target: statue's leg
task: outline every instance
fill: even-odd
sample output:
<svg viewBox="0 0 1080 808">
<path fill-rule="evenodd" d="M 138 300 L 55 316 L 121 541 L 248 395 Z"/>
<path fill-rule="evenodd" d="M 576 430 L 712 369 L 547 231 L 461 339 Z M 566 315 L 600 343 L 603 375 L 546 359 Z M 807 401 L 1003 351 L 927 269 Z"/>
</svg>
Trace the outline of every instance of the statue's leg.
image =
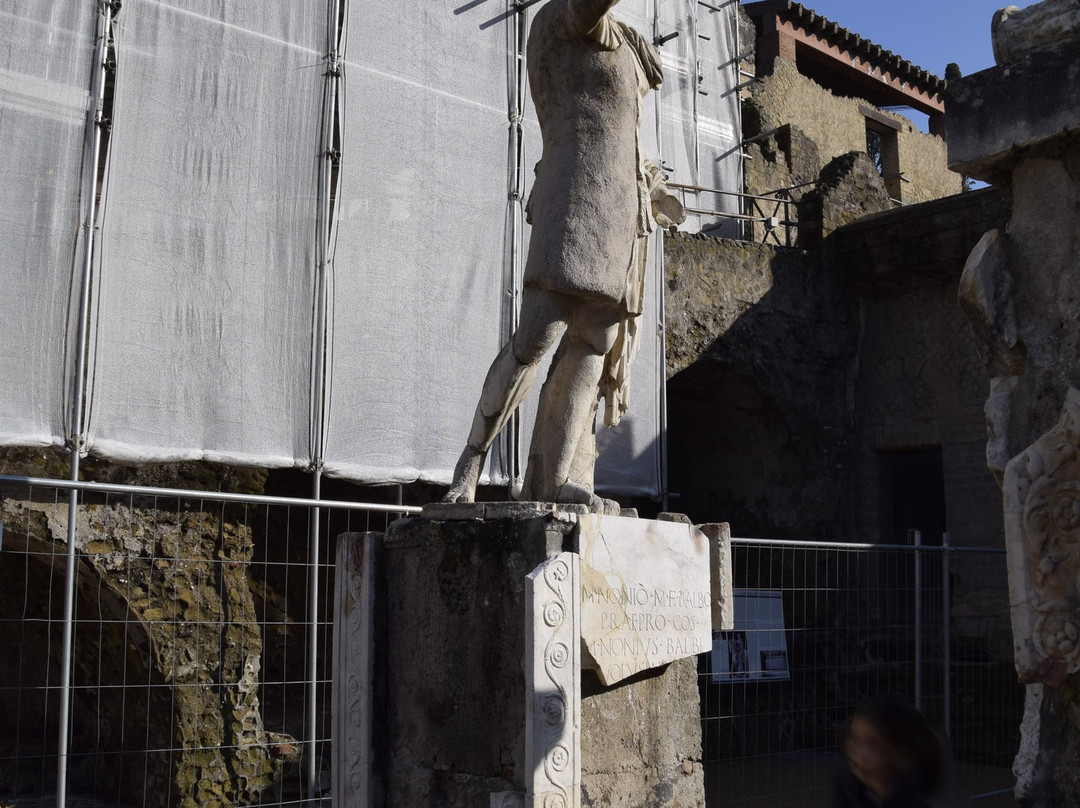
<svg viewBox="0 0 1080 808">
<path fill-rule="evenodd" d="M 578 441 L 572 461 L 569 473 L 569 481 L 591 492 L 594 490 L 594 467 L 597 456 L 595 422 L 600 400 L 598 395 L 592 406 L 591 411 L 585 422 L 584 430 Z"/>
<path fill-rule="evenodd" d="M 617 328 L 618 312 L 613 306 L 579 303 L 557 352 L 541 398 L 529 458 L 529 469 L 524 496 L 545 501 L 568 502 L 596 505 L 600 502 L 592 490 L 591 481 L 595 452 L 591 438 L 597 403 L 597 391 L 606 353 L 610 348 Z"/>
<path fill-rule="evenodd" d="M 526 395 L 535 379 L 540 360 L 566 328 L 566 304 L 550 293 L 527 290 L 523 297 L 519 327 L 494 360 L 486 376 L 466 446 L 456 464 L 452 484 L 442 502 L 472 502 L 488 449 Z"/>
<path fill-rule="evenodd" d="M 488 449 L 515 409 L 529 390 L 537 372 L 538 362 L 524 364 L 517 360 L 513 350 L 514 342 L 513 337 L 502 348 L 488 371 L 466 445 L 456 464 L 450 489 L 444 497 L 442 502 L 472 502 Z"/>
</svg>

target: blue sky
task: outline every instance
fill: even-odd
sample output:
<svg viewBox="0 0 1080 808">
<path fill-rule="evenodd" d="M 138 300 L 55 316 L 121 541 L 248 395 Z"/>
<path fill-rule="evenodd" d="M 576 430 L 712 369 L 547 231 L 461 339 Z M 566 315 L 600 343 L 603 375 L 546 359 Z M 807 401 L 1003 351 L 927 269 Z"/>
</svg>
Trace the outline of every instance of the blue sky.
<svg viewBox="0 0 1080 808">
<path fill-rule="evenodd" d="M 956 62 L 965 76 L 994 65 L 990 34 L 990 22 L 995 11 L 1011 4 L 1024 8 L 1036 0 L 911 0 L 802 0 L 804 6 L 940 77 L 944 77 L 946 64 Z"/>
</svg>

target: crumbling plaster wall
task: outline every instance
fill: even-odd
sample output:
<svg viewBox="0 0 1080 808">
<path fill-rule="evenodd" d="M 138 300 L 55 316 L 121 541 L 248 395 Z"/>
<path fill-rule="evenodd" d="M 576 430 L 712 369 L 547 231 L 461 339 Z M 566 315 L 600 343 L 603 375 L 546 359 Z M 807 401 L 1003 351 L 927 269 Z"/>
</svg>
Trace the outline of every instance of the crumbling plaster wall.
<svg viewBox="0 0 1080 808">
<path fill-rule="evenodd" d="M 74 674 L 75 692 L 74 751 L 94 749 L 95 756 L 78 755 L 72 781 L 80 789 L 96 788 L 135 799 L 154 792 L 162 806 L 222 808 L 251 801 L 278 779 L 284 762 L 296 763 L 292 738 L 265 731 L 258 693 L 263 643 L 246 574 L 253 554 L 249 528 L 200 512 L 176 512 L 111 503 L 83 505 L 75 533 L 79 583 Z M 16 608 L 36 601 L 31 585 L 50 580 L 49 590 L 61 594 L 68 514 L 66 505 L 7 498 L 0 512 L 7 527 L 4 570 L 24 565 L 25 598 L 14 600 Z M 21 681 L 36 681 L 35 660 L 20 654 L 14 660 Z M 56 669 L 62 643 L 53 631 L 48 641 L 48 667 Z M 18 621 L 2 622 L 3 633 L 20 633 Z M 56 621 L 55 597 L 48 614 Z M 42 723 L 49 724 L 50 711 L 45 709 Z"/>
<path fill-rule="evenodd" d="M 976 349 L 956 299 L 956 287 L 972 235 L 957 225 L 1001 213 L 967 195 L 927 208 L 884 211 L 871 218 L 894 222 L 883 230 L 859 233 L 862 240 L 897 239 L 904 247 L 882 244 L 876 251 L 849 237 L 845 215 L 883 207 L 879 177 L 866 170 L 866 155 L 847 155 L 834 162 L 837 182 L 825 182 L 802 202 L 805 209 L 815 199 L 827 232 L 840 228 L 808 251 L 679 234 L 665 241 L 670 480 L 676 506 L 697 521 L 728 519 L 739 536 L 889 541 L 882 513 L 892 506 L 883 495 L 883 452 L 941 447 L 947 524 L 955 546 L 1003 547 L 999 490 L 983 461 L 985 378 Z M 972 650 L 984 659 L 1008 660 L 1007 595 L 1001 566 L 965 557 L 954 566 L 954 623 L 962 636 L 974 638 Z M 916 252 L 934 265 L 915 268 Z"/>
<path fill-rule="evenodd" d="M 821 255 L 738 241 L 679 235 L 665 241 L 668 354 L 669 454 L 672 491 L 680 495 L 673 505 L 699 522 L 708 514 L 724 514 L 740 535 L 822 538 L 851 533 L 846 523 L 848 498 L 842 477 L 835 472 L 845 453 L 846 379 L 857 341 L 851 301 L 840 292 L 837 275 L 821 262 Z"/>
<path fill-rule="evenodd" d="M 867 103 L 857 99 L 837 96 L 799 72 L 794 64 L 778 57 L 768 72 L 750 85 L 749 97 L 744 103 L 744 139 L 787 125 L 796 128 L 817 150 L 818 165 L 813 168 L 813 174 L 834 158 L 852 151 L 866 152 L 866 119 L 858 107 Z M 900 170 L 910 182 L 902 183 L 901 200 L 906 204 L 927 201 L 958 193 L 962 190 L 962 176 L 947 168 L 945 141 L 940 137 L 922 132 L 907 118 L 889 111 L 880 111 L 883 115 L 896 121 L 900 128 L 897 132 Z M 752 163 L 763 158 L 761 146 L 752 146 L 747 152 L 753 156 L 747 169 L 748 193 L 775 190 L 774 178 L 766 176 L 763 185 L 754 184 L 764 172 Z M 792 172 L 792 185 L 809 180 L 808 170 Z"/>
</svg>

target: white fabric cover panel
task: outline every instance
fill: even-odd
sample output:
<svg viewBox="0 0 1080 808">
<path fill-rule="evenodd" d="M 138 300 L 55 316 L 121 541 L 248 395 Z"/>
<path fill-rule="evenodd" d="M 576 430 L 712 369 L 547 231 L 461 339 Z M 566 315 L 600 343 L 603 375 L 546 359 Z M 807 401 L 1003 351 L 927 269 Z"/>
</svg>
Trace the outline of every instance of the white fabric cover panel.
<svg viewBox="0 0 1080 808">
<path fill-rule="evenodd" d="M 466 439 L 487 368 L 506 337 L 505 316 L 511 303 L 507 273 L 509 50 L 505 2 L 404 4 L 387 0 L 352 0 L 349 5 L 343 113 L 342 185 L 338 213 L 332 301 L 333 325 L 326 472 L 365 481 L 447 481 Z"/>
<path fill-rule="evenodd" d="M 648 270 L 644 310 L 638 322 L 640 347 L 631 367 L 631 385 L 628 410 L 616 428 L 597 427 L 597 446 L 599 453 L 595 473 L 595 483 L 598 491 L 609 494 L 655 496 L 660 493 L 661 446 L 660 441 L 660 399 L 664 376 L 663 351 L 658 331 L 660 320 L 662 265 L 662 233 L 654 232 L 648 242 Z M 614 10 L 614 15 L 651 39 L 656 25 L 657 3 L 652 0 L 622 0 Z M 646 98 L 641 129 L 642 148 L 646 157 L 659 165 L 661 154 L 657 136 L 663 85 L 660 92 L 650 92 Z M 670 80 L 670 74 L 665 72 L 665 86 Z"/>
<path fill-rule="evenodd" d="M 288 0 L 127 0 L 118 19 L 117 82 L 105 212 L 91 387 L 90 450 L 120 461 L 203 459 L 270 466 L 307 465 L 310 461 L 309 430 L 319 138 L 327 45 L 325 3 Z"/>
<path fill-rule="evenodd" d="M 82 274 L 80 182 L 96 17 L 96 3 L 61 0 L 7 0 L 0 14 L 0 152 L 5 160 L 0 198 L 0 420 L 0 445 L 60 445 L 68 434 L 65 393 L 71 375 L 64 349 L 76 339 L 70 313 L 77 307 L 78 281 Z"/>
<path fill-rule="evenodd" d="M 697 24 L 701 79 L 697 101 L 697 127 L 700 165 L 697 185 L 736 193 L 742 190 L 741 125 L 741 110 L 737 86 L 740 82 L 736 52 L 737 3 L 733 0 L 697 5 Z M 701 208 L 732 213 L 740 213 L 739 198 L 728 194 L 700 194 Z M 710 235 L 737 238 L 740 232 L 738 222 L 730 219 L 716 219 L 702 224 Z"/>
<path fill-rule="evenodd" d="M 618 425 L 612 428 L 602 427 L 602 418 L 598 416 L 597 445 L 599 453 L 595 471 L 595 484 L 598 491 L 609 494 L 655 496 L 660 493 L 661 446 L 660 441 L 660 399 L 664 376 L 663 348 L 658 331 L 660 319 L 662 268 L 662 233 L 654 232 L 648 242 L 648 270 L 644 310 L 638 322 L 640 349 L 631 366 L 631 385 L 628 410 Z M 615 16 L 651 38 L 654 32 L 657 4 L 652 0 L 622 0 L 613 12 Z M 646 98 L 641 129 L 642 148 L 646 157 L 659 165 L 660 157 L 657 138 L 661 93 L 650 92 Z M 665 72 L 665 86 L 670 80 L 670 74 Z"/>
<path fill-rule="evenodd" d="M 698 49 L 694 17 L 696 0 L 668 0 L 659 4 L 658 36 L 665 38 L 678 34 L 657 47 L 663 60 L 664 82 L 660 90 L 661 127 L 660 144 L 665 172 L 672 182 L 697 186 L 698 164 L 696 122 L 697 67 Z M 679 229 L 688 232 L 697 232 L 700 224 L 696 214 L 689 214 L 687 220 Z M 698 208 L 697 195 L 691 191 L 678 191 L 686 207 Z"/>
<path fill-rule="evenodd" d="M 508 453 L 513 453 L 517 464 L 515 482 L 520 484 L 523 480 L 533 430 L 540 389 L 550 369 L 553 350 L 542 360 L 534 387 L 522 405 L 508 432 L 513 431 L 513 435 L 507 436 L 503 443 Z M 522 198 L 523 206 L 528 200 L 535 181 L 534 169 L 542 154 L 542 136 L 527 79 L 523 83 L 522 157 L 524 188 Z M 519 255 L 517 271 L 513 278 L 515 315 L 523 292 L 522 279 L 532 232 L 531 224 L 524 223 L 522 230 L 522 243 Z M 506 461 L 501 466 L 495 459 L 489 459 L 494 479 L 500 470 L 505 472 L 498 479 L 509 478 L 515 468 Z M 530 21 L 537 7 L 533 7 L 524 15 Z"/>
</svg>

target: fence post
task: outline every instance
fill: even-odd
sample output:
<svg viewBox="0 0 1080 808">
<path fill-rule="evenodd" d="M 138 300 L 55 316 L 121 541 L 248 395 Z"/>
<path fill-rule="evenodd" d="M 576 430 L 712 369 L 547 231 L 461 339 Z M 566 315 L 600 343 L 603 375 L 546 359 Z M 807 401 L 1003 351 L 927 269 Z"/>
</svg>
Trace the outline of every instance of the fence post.
<svg viewBox="0 0 1080 808">
<path fill-rule="evenodd" d="M 951 735 L 951 626 L 950 539 L 949 532 L 944 532 L 942 538 L 942 584 L 943 678 L 943 727 L 947 740 Z"/>
<path fill-rule="evenodd" d="M 318 618 L 320 602 L 319 585 L 319 567 L 321 532 L 320 509 L 317 505 L 309 510 L 309 541 L 308 556 L 310 565 L 309 580 L 308 625 L 309 629 L 307 671 L 308 675 L 305 722 L 307 737 L 305 744 L 306 761 L 306 795 L 309 800 L 315 800 L 320 791 L 318 784 L 318 720 L 319 672 L 318 655 L 320 630 Z M 312 483 L 312 499 L 317 502 L 321 499 L 321 489 L 322 469 L 318 468 L 314 471 Z"/>
<path fill-rule="evenodd" d="M 90 294 L 97 201 L 97 166 L 100 158 L 103 121 L 102 117 L 109 32 L 112 21 L 113 4 L 108 0 L 98 0 L 93 61 L 83 149 L 83 174 L 81 180 L 85 209 L 83 249 L 81 275 L 73 289 L 79 289 L 79 310 L 70 406 L 69 444 L 71 449 L 70 480 L 77 484 L 80 476 L 80 454 L 84 446 L 84 393 L 91 299 Z M 65 808 L 67 799 L 71 729 L 71 706 L 73 695 L 73 662 L 75 635 L 74 619 L 77 578 L 75 546 L 80 493 L 74 486 L 69 492 L 62 646 L 61 653 L 59 721 L 58 725 L 56 807 Z"/>
<path fill-rule="evenodd" d="M 914 539 L 914 566 L 915 628 L 915 706 L 921 711 L 923 707 L 923 648 L 922 611 L 921 537 L 921 530 L 910 531 Z"/>
</svg>

